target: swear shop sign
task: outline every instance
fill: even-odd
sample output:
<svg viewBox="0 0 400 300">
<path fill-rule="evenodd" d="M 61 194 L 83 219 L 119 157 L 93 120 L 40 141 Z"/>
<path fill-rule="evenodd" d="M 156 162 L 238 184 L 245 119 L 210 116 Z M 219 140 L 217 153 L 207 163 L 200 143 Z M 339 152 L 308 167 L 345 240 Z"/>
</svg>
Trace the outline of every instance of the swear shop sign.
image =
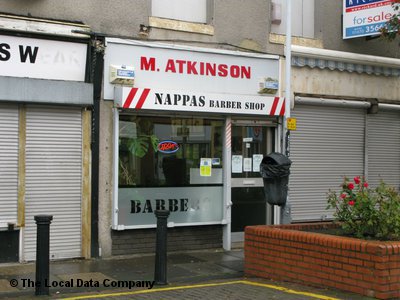
<svg viewBox="0 0 400 300">
<path fill-rule="evenodd" d="M 199 187 L 184 187 L 162 188 L 119 188 L 118 192 L 119 194 L 117 221 L 118 227 L 113 229 L 147 228 L 155 227 L 156 223 L 155 210 L 169 210 L 171 213 L 167 221 L 172 223 L 176 226 L 192 224 L 221 224 L 222 220 L 223 186 L 211 186 L 206 189 Z"/>
<path fill-rule="evenodd" d="M 285 112 L 285 99 L 281 97 L 254 96 L 191 92 L 192 93 L 148 88 L 136 88 L 120 87 L 116 89 L 116 100 L 121 108 L 129 109 L 144 110 L 148 109 L 153 110 L 192 111 L 190 112 L 208 112 L 234 114 L 269 115 L 270 116 L 283 116 Z"/>
<path fill-rule="evenodd" d="M 0 76 L 4 76 L 23 77 L 41 79 L 67 80 L 74 81 L 85 81 L 86 58 L 87 45 L 82 43 L 76 43 L 28 38 L 0 35 Z"/>
</svg>

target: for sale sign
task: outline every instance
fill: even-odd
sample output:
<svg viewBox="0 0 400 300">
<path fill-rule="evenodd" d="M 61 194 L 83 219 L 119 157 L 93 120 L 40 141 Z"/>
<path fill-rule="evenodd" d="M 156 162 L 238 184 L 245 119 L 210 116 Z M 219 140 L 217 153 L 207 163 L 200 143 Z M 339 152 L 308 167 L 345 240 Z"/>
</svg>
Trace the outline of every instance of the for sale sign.
<svg viewBox="0 0 400 300">
<path fill-rule="evenodd" d="M 393 1 L 389 0 L 343 0 L 343 39 L 356 38 L 356 37 L 371 36 L 380 34 L 380 29 L 385 26 L 386 22 L 395 14 L 394 10 L 391 5 Z"/>
</svg>

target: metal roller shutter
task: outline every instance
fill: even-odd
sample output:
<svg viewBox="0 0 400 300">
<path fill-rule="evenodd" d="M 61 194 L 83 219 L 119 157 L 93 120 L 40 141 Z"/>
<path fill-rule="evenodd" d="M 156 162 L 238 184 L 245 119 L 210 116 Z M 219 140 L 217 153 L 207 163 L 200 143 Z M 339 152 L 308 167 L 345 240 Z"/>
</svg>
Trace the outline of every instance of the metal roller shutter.
<svg viewBox="0 0 400 300">
<path fill-rule="evenodd" d="M 34 260 L 36 255 L 36 227 L 34 216 L 40 214 L 46 214 L 53 215 L 53 219 L 50 229 L 50 258 L 55 259 L 77 257 L 81 256 L 81 179 L 82 157 L 82 126 L 81 109 L 65 107 L 50 108 L 49 107 L 27 107 L 26 134 L 26 226 L 24 236 L 24 260 Z"/>
<path fill-rule="evenodd" d="M 15 105 L 0 104 L 0 109 L 0 227 L 6 226 L 8 222 L 17 223 L 18 184 L 18 150 L 19 128 L 19 118 L 18 107 Z"/>
<path fill-rule="evenodd" d="M 386 183 L 399 189 L 400 185 L 400 111 L 391 111 L 379 110 L 378 114 L 372 114 L 367 116 L 367 144 L 368 166 L 368 179 L 371 186 L 376 187 L 379 183 L 381 179 Z"/>
<path fill-rule="evenodd" d="M 364 175 L 364 143 L 365 109 L 355 108 L 306 105 L 295 105 L 292 116 L 297 119 L 297 130 L 291 133 L 290 152 L 292 163 L 289 185 L 289 194 L 292 207 L 292 221 L 319 220 L 332 217 L 332 211 L 327 211 L 327 192 L 331 189 L 338 189 L 345 175 L 350 178 L 357 175 Z"/>
</svg>

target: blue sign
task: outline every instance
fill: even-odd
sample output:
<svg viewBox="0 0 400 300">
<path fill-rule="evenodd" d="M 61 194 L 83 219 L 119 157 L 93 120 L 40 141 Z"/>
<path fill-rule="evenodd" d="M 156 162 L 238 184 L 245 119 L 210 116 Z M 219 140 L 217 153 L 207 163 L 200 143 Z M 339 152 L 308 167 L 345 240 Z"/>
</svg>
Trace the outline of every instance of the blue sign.
<svg viewBox="0 0 400 300">
<path fill-rule="evenodd" d="M 132 78 L 136 77 L 135 76 L 135 74 L 133 70 L 122 69 L 118 69 L 117 71 L 117 75 L 120 76 Z"/>
<path fill-rule="evenodd" d="M 360 5 L 367 5 L 373 3 L 382 2 L 382 0 L 346 0 L 346 8 L 351 7 L 352 7 Z"/>
</svg>

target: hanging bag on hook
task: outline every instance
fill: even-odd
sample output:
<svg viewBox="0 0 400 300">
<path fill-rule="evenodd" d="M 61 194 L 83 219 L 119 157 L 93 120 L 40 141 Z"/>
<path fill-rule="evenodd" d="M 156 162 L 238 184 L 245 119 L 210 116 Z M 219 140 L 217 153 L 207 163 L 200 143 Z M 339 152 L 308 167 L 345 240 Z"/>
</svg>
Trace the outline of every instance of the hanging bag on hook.
<svg viewBox="0 0 400 300">
<path fill-rule="evenodd" d="M 291 160 L 286 156 L 278 152 L 274 152 L 264 157 L 260 165 L 260 173 L 263 178 L 264 186 L 264 191 L 266 200 L 269 204 L 274 205 L 282 206 L 286 204 L 287 195 L 288 187 L 288 183 L 290 172 Z"/>
</svg>

